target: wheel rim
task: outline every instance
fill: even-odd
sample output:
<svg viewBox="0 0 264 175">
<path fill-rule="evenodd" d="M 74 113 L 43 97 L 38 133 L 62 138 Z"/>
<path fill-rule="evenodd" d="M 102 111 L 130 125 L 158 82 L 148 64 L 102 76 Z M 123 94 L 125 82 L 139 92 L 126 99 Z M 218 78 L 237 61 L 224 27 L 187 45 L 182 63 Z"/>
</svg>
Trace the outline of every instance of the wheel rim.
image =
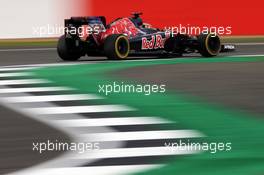
<svg viewBox="0 0 264 175">
<path fill-rule="evenodd" d="M 119 58 L 126 58 L 128 55 L 130 47 L 129 48 L 129 43 L 126 37 L 122 36 L 120 36 L 116 41 L 115 45 L 116 53 Z"/>
<path fill-rule="evenodd" d="M 221 44 L 220 40 L 218 36 L 214 36 L 214 38 L 212 35 L 208 35 L 206 39 L 206 47 L 208 51 L 211 55 L 217 55 L 219 52 L 221 48 Z"/>
</svg>

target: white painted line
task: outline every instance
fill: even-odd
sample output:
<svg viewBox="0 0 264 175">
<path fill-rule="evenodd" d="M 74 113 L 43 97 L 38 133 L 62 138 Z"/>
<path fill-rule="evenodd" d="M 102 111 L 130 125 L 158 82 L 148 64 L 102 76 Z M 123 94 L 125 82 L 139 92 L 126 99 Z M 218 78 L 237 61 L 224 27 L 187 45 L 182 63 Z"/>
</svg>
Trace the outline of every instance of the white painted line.
<svg viewBox="0 0 264 175">
<path fill-rule="evenodd" d="M 11 67 L 13 68 L 9 67 L 2 67 L 0 68 L 0 72 L 3 71 L 20 71 L 34 69 L 38 67 Z"/>
<path fill-rule="evenodd" d="M 7 97 L 2 99 L 5 101 L 11 103 L 19 103 L 36 102 L 44 102 L 61 101 L 67 101 L 82 100 L 86 100 L 101 99 L 100 97 L 92 94 L 68 94 L 70 95 L 66 94 L 68 95 L 52 95 L 34 96 L 27 96 L 11 97 Z"/>
<path fill-rule="evenodd" d="M 13 77 L 28 76 L 32 76 L 33 74 L 34 73 L 25 72 L 21 72 L 19 73 L 0 73 L 0 77 Z"/>
<path fill-rule="evenodd" d="M 86 119 L 65 120 L 54 121 L 54 123 L 61 125 L 62 125 L 65 127 L 81 127 L 100 126 L 111 126 L 130 125 L 136 125 L 155 124 L 163 124 L 172 123 L 169 121 L 165 120 L 161 118 L 155 117 L 123 117 L 121 118 L 112 118 Z"/>
<path fill-rule="evenodd" d="M 31 51 L 45 51 L 56 50 L 56 48 L 27 48 L 23 49 L 0 49 L 0 52 L 16 52 Z"/>
<path fill-rule="evenodd" d="M 264 56 L 263 54 L 254 54 L 250 55 L 232 55 L 227 57 L 257 57 L 260 56 L 258 57 Z"/>
<path fill-rule="evenodd" d="M 2 67 L 3 68 L 37 68 L 50 67 L 63 66 L 74 65 L 89 64 L 96 64 L 94 63 L 87 63 L 71 62 L 60 62 L 56 63 L 56 62 L 54 63 L 46 63 L 38 64 L 34 64 L 16 65 L 6 66 L 0 67 L 0 71 Z"/>
<path fill-rule="evenodd" d="M 226 44 L 238 45 L 247 46 L 251 46 L 260 45 L 264 45 L 264 43 L 260 42 L 256 42 L 252 43 L 223 43 Z"/>
<path fill-rule="evenodd" d="M 113 112 L 130 111 L 135 110 L 135 109 L 122 105 L 93 105 L 89 106 L 78 106 L 60 107 L 51 107 L 33 108 L 24 108 L 24 111 L 27 112 L 37 114 L 39 115 L 44 114 L 42 115 L 49 114 L 65 114 L 84 113 L 89 113 L 108 112 Z"/>
<path fill-rule="evenodd" d="M 35 169 L 28 170 L 24 170 L 17 172 L 12 173 L 9 175 L 86 175 L 92 172 L 91 174 L 96 175 L 123 175 L 127 173 L 128 172 L 132 174 L 157 168 L 160 168 L 166 165 L 159 164 L 155 164 L 153 165 L 126 165 L 106 166 L 100 166 L 80 167 L 71 167 L 55 168 Z"/>
<path fill-rule="evenodd" d="M 0 80 L 0 85 L 17 85 L 22 84 L 20 85 L 25 84 L 33 84 L 46 83 L 50 83 L 50 81 L 42 79 L 23 79 L 19 80 Z"/>
<path fill-rule="evenodd" d="M 163 146 L 161 147 L 152 147 L 132 148 L 122 148 L 108 149 L 90 150 L 84 153 L 79 155 L 77 159 L 99 159 L 112 158 L 129 157 L 133 157 L 152 156 L 160 156 L 179 155 L 183 155 L 194 154 L 200 152 L 199 150 L 194 147 L 190 146 L 173 146 L 175 147 L 167 146 Z"/>
<path fill-rule="evenodd" d="M 203 137 L 203 135 L 197 131 L 191 130 L 167 130 L 163 131 L 146 131 L 126 132 L 121 132 L 103 133 L 83 134 L 81 136 L 89 138 L 89 141 L 120 141 L 139 140 L 145 140 L 164 139 L 170 139 L 175 138 L 179 139 L 184 138 L 188 138 Z"/>
<path fill-rule="evenodd" d="M 36 92 L 40 92 L 57 91 L 63 91 L 74 90 L 74 89 L 66 87 L 34 87 L 32 88 L 1 88 L 0 90 L 0 94 L 7 93 L 19 93 Z"/>
</svg>

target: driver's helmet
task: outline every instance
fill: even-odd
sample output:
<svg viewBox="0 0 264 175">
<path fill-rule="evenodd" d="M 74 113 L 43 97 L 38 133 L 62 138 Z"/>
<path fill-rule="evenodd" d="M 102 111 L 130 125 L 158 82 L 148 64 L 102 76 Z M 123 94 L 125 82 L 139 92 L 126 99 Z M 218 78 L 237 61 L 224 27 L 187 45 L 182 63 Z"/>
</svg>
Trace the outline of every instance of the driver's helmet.
<svg viewBox="0 0 264 175">
<path fill-rule="evenodd" d="M 140 13 L 136 12 L 131 14 L 133 15 L 132 19 L 133 22 L 136 26 L 141 27 L 142 27 L 143 23 L 142 17 L 141 19 L 140 16 L 141 15 L 143 14 L 139 12 Z"/>
<path fill-rule="evenodd" d="M 143 23 L 142 26 L 142 28 L 153 28 L 151 24 L 147 23 Z"/>
<path fill-rule="evenodd" d="M 133 18 L 134 23 L 139 27 L 141 27 L 143 24 L 143 20 L 139 17 L 135 18 Z"/>
</svg>

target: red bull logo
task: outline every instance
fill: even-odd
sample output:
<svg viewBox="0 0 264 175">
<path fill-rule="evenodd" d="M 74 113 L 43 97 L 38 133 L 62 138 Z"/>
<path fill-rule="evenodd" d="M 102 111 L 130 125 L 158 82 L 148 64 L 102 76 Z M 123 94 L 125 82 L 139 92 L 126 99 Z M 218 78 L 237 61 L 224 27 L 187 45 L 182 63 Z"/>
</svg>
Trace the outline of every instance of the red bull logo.
<svg viewBox="0 0 264 175">
<path fill-rule="evenodd" d="M 164 48 L 165 37 L 164 39 L 161 35 L 157 34 L 159 35 L 155 35 L 151 36 L 151 39 L 149 40 L 145 37 L 142 38 L 142 50 L 146 50 L 159 49 Z"/>
</svg>

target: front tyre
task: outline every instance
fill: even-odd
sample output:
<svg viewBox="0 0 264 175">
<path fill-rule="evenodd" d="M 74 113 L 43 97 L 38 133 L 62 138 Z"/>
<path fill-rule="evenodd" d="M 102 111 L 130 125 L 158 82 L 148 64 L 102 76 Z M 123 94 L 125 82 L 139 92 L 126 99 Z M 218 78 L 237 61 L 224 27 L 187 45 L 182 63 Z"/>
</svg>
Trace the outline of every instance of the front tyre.
<svg viewBox="0 0 264 175">
<path fill-rule="evenodd" d="M 114 60 L 120 59 L 124 59 L 128 57 L 130 50 L 130 44 L 128 38 L 124 35 L 118 34 L 114 34 L 109 36 L 105 39 L 104 45 L 104 49 L 105 55 L 106 55 L 108 59 L 116 59 Z"/>
<path fill-rule="evenodd" d="M 78 50 L 79 49 L 77 49 L 72 45 L 71 47 L 71 44 L 66 42 L 66 38 L 64 35 L 60 37 L 57 45 L 57 52 L 59 56 L 62 60 L 69 61 L 74 61 L 78 60 L 81 56 L 81 55 Z"/>
<path fill-rule="evenodd" d="M 217 56 L 219 53 L 221 49 L 221 42 L 219 36 L 215 34 L 201 34 L 197 37 L 199 45 L 199 46 L 198 50 L 201 55 L 205 57 L 210 57 Z"/>
</svg>

